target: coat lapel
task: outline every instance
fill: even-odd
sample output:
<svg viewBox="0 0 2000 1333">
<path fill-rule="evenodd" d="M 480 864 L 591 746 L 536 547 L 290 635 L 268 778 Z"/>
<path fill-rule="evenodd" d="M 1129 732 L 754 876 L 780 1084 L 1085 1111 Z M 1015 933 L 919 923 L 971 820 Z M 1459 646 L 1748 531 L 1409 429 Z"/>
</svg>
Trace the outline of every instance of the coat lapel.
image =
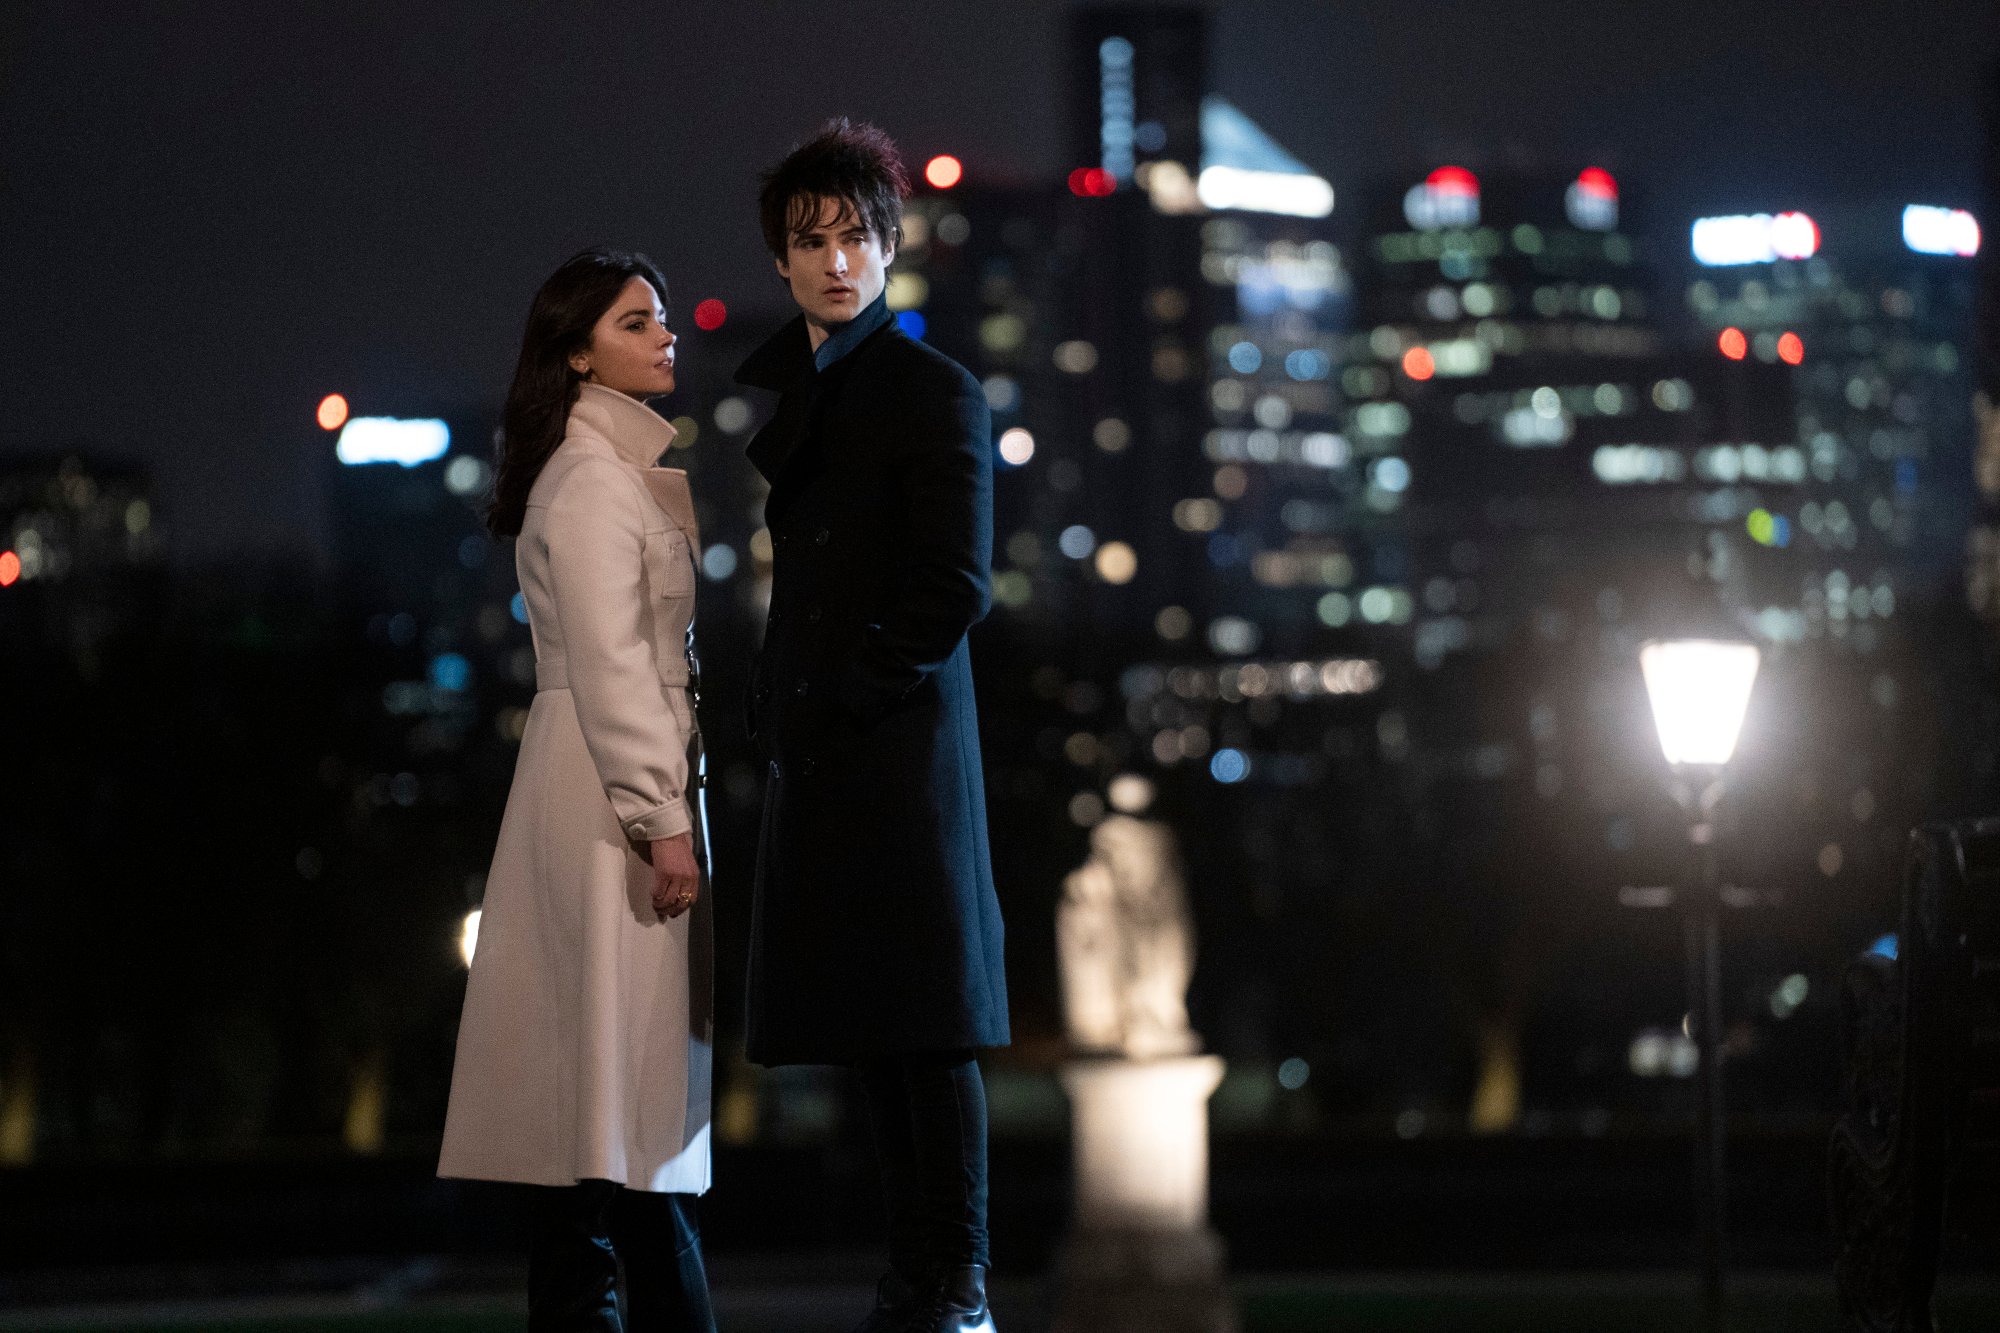
<svg viewBox="0 0 2000 1333">
<path fill-rule="evenodd" d="M 753 438 L 746 451 L 748 459 L 774 488 L 793 462 L 811 433 L 821 391 L 835 367 L 894 321 L 884 295 L 813 350 L 803 316 L 796 317 L 746 359 L 734 377 L 741 384 L 778 391 L 781 395 L 775 415 Z"/>
</svg>

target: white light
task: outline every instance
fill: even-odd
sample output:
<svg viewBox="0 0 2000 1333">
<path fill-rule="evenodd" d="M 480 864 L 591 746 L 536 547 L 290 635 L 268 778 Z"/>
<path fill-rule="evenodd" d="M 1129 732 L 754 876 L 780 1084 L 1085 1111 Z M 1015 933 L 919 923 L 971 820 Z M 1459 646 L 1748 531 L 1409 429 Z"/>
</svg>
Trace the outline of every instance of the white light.
<svg viewBox="0 0 2000 1333">
<path fill-rule="evenodd" d="M 1780 259 L 1797 260 L 1811 257 L 1819 248 L 1820 235 L 1818 227 L 1810 217 L 1800 211 L 1776 214 L 1771 223 L 1771 245 Z"/>
<path fill-rule="evenodd" d="M 445 487 L 453 494 L 461 497 L 471 495 L 483 489 L 486 485 L 490 475 L 488 465 L 481 460 L 470 455 L 460 455 L 447 464 L 444 476 Z"/>
<path fill-rule="evenodd" d="M 1978 254 L 1981 237 L 1979 225 L 1974 215 L 1965 210 L 1911 204 L 1902 213 L 1902 232 L 1905 245 L 1919 253 L 1968 257 Z"/>
<path fill-rule="evenodd" d="M 337 459 L 344 464 L 396 463 L 408 467 L 432 461 L 444 455 L 450 443 L 449 429 L 444 421 L 435 419 L 402 419 L 382 417 L 351 418 L 343 427 L 336 446 Z"/>
<path fill-rule="evenodd" d="M 1691 234 L 1692 253 L 1698 262 L 1708 266 L 1725 266 L 1808 258 L 1818 250 L 1820 239 L 1819 228 L 1809 216 L 1798 211 L 1776 214 L 1736 215 L 1696 219 Z"/>
<path fill-rule="evenodd" d="M 1328 217 L 1334 209 L 1334 188 L 1319 176 L 1251 170 L 1218 165 L 1203 168 L 1198 179 L 1197 192 L 1201 203 L 1212 210 L 1235 210 L 1314 218 Z"/>
<path fill-rule="evenodd" d="M 1003 461 L 1014 466 L 1024 465 L 1033 458 L 1035 450 L 1035 442 L 1031 433 L 1024 428 L 1016 427 L 1003 432 L 998 443 L 998 451 Z"/>
<path fill-rule="evenodd" d="M 463 919 L 459 943 L 461 955 L 465 965 L 469 968 L 472 964 L 476 949 L 483 909 L 472 909 Z"/>
<path fill-rule="evenodd" d="M 1761 653 L 1753 644 L 1702 640 L 1650 642 L 1641 649 L 1642 670 L 1662 749 L 1670 764 L 1727 764 L 1738 743 Z"/>
<path fill-rule="evenodd" d="M 1148 779 L 1135 773 L 1124 773 L 1114 778 L 1108 786 L 1109 802 L 1112 808 L 1122 813 L 1137 815 L 1145 812 L 1151 805 L 1156 796 L 1155 785 Z"/>
</svg>

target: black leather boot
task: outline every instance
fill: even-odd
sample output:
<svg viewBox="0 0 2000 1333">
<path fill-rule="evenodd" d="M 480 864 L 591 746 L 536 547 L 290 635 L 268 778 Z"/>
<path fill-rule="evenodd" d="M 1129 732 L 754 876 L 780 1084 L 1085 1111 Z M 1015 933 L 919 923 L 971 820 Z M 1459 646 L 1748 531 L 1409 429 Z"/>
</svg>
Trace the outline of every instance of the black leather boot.
<svg viewBox="0 0 2000 1333">
<path fill-rule="evenodd" d="M 541 1187 L 540 1206 L 530 1253 L 529 1274 L 529 1333 L 624 1333 L 618 1293 L 618 1262 L 609 1233 L 609 1213 L 617 1187 L 607 1181 L 587 1180 L 570 1187 Z"/>
<path fill-rule="evenodd" d="M 852 1333 L 901 1333 L 906 1320 L 916 1307 L 921 1291 L 898 1269 L 892 1266 L 878 1282 L 876 1304 L 868 1316 L 854 1329 Z"/>
<path fill-rule="evenodd" d="M 985 1289 L 986 1268 L 969 1265 L 950 1269 L 936 1277 L 902 1328 L 902 1333 L 996 1333 L 988 1306 Z"/>
</svg>

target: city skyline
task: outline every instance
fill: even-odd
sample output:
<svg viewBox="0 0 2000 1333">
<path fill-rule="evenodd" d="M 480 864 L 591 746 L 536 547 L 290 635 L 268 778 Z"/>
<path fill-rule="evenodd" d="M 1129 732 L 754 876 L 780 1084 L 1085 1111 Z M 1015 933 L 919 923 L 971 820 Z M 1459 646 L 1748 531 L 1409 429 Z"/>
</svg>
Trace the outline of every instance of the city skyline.
<svg viewBox="0 0 2000 1333">
<path fill-rule="evenodd" d="M 944 150 L 966 161 L 969 185 L 1060 180 L 1067 163 L 1061 4 L 1032 5 L 1002 32 L 904 4 L 877 6 L 881 53 L 856 64 L 763 81 L 759 54 L 812 29 L 808 6 L 777 7 L 768 30 L 734 19 L 606 5 L 560 28 L 525 10 L 475 26 L 448 12 L 411 22 L 364 10 L 333 19 L 252 25 L 219 44 L 220 11 L 56 28 L 23 18 L 7 48 L 8 121 L 25 129 L 0 149 L 13 243 L 0 261 L 0 292 L 16 315 L 3 334 L 16 364 L 43 364 L 49 393 L 0 412 L 0 455 L 82 447 L 153 470 L 173 554 L 184 560 L 328 550 L 310 409 L 329 390 L 409 410 L 473 411 L 497 403 L 526 293 L 559 255 L 588 240 L 615 239 L 659 250 L 684 312 L 705 295 L 725 298 L 736 321 L 778 319 L 782 289 L 765 272 L 748 209 L 756 169 L 825 114 L 841 110 L 882 120 L 915 163 Z M 1457 159 L 1477 169 L 1603 165 L 1652 195 L 1651 237 L 1671 243 L 1679 214 L 1822 207 L 1852 198 L 1972 205 L 1976 178 L 1975 77 L 1991 46 L 1974 39 L 1976 5 L 1926 26 L 1901 23 L 1890 6 L 1846 7 L 1830 21 L 1797 4 L 1724 12 L 1537 22 L 1533 12 L 1424 26 L 1363 5 L 1335 18 L 1302 4 L 1216 7 L 1211 59 L 1215 87 L 1336 185 L 1335 225 L 1357 234 L 1357 206 L 1387 179 Z M 130 310 L 138 356 L 110 375 L 49 347 L 88 346 L 87 312 Z M 639 88 L 637 110 L 599 115 L 594 82 Z M 346 131 L 364 113 L 398 125 L 395 143 Z M 1684 153 L 1662 129 L 1671 124 L 1729 152 Z"/>
</svg>

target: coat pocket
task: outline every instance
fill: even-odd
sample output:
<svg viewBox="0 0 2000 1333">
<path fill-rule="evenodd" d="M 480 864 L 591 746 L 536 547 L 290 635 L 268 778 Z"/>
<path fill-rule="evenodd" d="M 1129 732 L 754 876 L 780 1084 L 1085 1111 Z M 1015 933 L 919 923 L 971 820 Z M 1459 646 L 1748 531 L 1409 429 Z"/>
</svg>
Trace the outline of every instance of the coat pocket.
<svg viewBox="0 0 2000 1333">
<path fill-rule="evenodd" d="M 645 544 L 645 557 L 647 580 L 655 598 L 692 598 L 695 593 L 695 573 L 692 553 L 687 536 L 678 530 L 667 530 L 646 535 Z"/>
</svg>

